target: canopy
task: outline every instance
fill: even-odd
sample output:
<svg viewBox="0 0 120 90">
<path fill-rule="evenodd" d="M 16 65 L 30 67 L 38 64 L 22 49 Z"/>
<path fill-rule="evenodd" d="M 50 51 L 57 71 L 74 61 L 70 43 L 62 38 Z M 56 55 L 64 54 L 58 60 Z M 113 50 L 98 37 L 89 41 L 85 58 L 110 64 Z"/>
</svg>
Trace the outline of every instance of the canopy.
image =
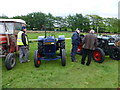
<svg viewBox="0 0 120 90">
<path fill-rule="evenodd" d="M 0 22 L 16 22 L 26 24 L 26 22 L 24 20 L 20 19 L 0 19 Z"/>
</svg>

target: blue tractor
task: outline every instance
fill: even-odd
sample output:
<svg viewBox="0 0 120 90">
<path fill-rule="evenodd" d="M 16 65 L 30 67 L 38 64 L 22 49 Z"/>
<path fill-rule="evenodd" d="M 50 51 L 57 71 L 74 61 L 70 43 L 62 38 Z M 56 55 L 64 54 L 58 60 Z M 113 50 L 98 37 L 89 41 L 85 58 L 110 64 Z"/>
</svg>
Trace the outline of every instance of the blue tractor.
<svg viewBox="0 0 120 90">
<path fill-rule="evenodd" d="M 56 38 L 53 36 L 46 36 L 46 30 L 45 32 L 45 36 L 38 36 L 38 50 L 35 50 L 34 55 L 34 64 L 37 69 L 41 64 L 41 60 L 45 60 L 49 61 L 54 60 L 61 59 L 61 63 L 63 67 L 64 66 L 66 65 L 66 59 L 65 44 L 65 36 L 63 35 L 59 35 L 58 38 Z M 57 55 L 57 51 L 58 49 L 60 53 L 58 54 Z"/>
</svg>

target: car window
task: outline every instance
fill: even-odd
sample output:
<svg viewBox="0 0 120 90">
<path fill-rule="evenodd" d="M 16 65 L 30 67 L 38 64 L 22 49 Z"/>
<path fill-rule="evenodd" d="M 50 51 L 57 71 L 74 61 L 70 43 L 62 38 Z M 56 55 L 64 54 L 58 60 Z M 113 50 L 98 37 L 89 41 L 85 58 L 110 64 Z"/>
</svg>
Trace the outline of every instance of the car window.
<svg viewBox="0 0 120 90">
<path fill-rule="evenodd" d="M 5 23 L 6 27 L 5 27 L 8 33 L 9 34 L 13 34 L 14 32 L 14 23 Z"/>
<path fill-rule="evenodd" d="M 14 27 L 15 31 L 15 35 L 16 34 L 21 30 L 22 26 L 22 24 L 20 23 L 15 23 L 15 29 Z"/>
<path fill-rule="evenodd" d="M 15 23 L 15 30 L 21 30 L 22 26 L 22 24 L 20 23 Z"/>
<path fill-rule="evenodd" d="M 0 34 L 4 34 L 5 33 L 5 29 L 4 24 L 0 22 Z"/>
</svg>

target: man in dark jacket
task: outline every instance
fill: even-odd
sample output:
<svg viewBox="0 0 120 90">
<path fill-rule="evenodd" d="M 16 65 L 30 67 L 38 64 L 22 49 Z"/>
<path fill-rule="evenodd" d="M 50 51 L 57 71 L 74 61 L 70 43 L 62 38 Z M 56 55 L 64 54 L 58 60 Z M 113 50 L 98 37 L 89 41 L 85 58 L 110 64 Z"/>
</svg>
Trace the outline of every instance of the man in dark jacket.
<svg viewBox="0 0 120 90">
<path fill-rule="evenodd" d="M 27 62 L 31 61 L 29 60 L 28 59 L 28 44 L 29 46 L 28 42 L 28 38 L 26 32 L 26 28 L 27 27 L 23 26 L 21 31 L 18 33 L 17 38 L 17 44 L 19 47 L 20 53 L 19 57 L 20 59 L 20 63 Z M 24 61 L 23 59 L 24 56 Z"/>
<path fill-rule="evenodd" d="M 71 38 L 72 39 L 72 43 L 71 56 L 72 62 L 75 62 L 76 61 L 75 56 L 77 52 L 78 45 L 80 44 L 80 36 L 79 35 L 80 31 L 81 30 L 77 29 L 76 30 L 73 34 Z"/>
<path fill-rule="evenodd" d="M 92 56 L 93 50 L 95 50 L 97 43 L 97 38 L 94 34 L 95 31 L 94 30 L 90 30 L 89 34 L 88 34 L 83 38 L 83 42 L 81 43 L 83 43 L 83 47 L 81 48 L 83 48 L 82 53 L 82 57 L 81 64 L 83 64 L 84 65 L 87 54 L 88 56 L 88 60 L 86 64 L 88 67 L 90 65 Z"/>
</svg>

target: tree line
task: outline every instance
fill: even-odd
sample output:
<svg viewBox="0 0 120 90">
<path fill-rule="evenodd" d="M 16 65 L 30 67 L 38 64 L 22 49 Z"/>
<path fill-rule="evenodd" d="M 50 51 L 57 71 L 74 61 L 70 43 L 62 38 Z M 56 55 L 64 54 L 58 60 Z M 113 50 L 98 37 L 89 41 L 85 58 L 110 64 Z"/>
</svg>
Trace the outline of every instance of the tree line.
<svg viewBox="0 0 120 90">
<path fill-rule="evenodd" d="M 101 32 L 105 32 L 120 33 L 120 31 L 118 27 L 120 25 L 119 21 L 120 23 L 119 19 L 115 18 L 104 18 L 98 15 L 86 15 L 84 16 L 81 14 L 76 13 L 75 15 L 69 15 L 65 17 L 59 16 L 54 16 L 50 13 L 46 14 L 41 12 L 32 12 L 34 13 L 30 13 L 26 15 L 16 16 L 10 18 L 14 19 L 22 19 L 26 21 L 28 30 L 45 30 L 43 29 L 52 30 L 69 31 L 73 31 L 77 28 L 81 29 L 83 32 L 87 32 L 91 29 L 94 29 L 95 31 L 100 33 Z M 5 16 L 1 16 L 0 18 L 8 18 L 10 17 Z"/>
</svg>

